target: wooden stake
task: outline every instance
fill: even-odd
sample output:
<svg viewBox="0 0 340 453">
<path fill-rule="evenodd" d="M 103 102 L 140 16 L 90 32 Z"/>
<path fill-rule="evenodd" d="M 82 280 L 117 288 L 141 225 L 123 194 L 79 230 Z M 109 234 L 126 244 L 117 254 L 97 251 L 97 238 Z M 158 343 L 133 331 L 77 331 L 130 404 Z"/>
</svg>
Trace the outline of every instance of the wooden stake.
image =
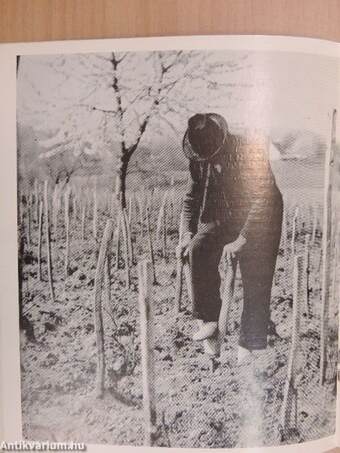
<svg viewBox="0 0 340 453">
<path fill-rule="evenodd" d="M 95 274 L 94 303 L 94 322 L 96 335 L 97 353 L 97 365 L 96 388 L 96 395 L 98 398 L 102 397 L 104 392 L 105 370 L 106 367 L 105 360 L 104 329 L 103 324 L 102 301 L 102 294 L 103 278 L 105 274 L 105 264 L 109 247 L 113 232 L 113 222 L 110 218 L 106 224 L 99 251 L 97 266 Z"/>
<path fill-rule="evenodd" d="M 293 281 L 293 306 L 292 329 L 291 343 L 288 366 L 287 377 L 285 382 L 283 403 L 281 409 L 280 422 L 280 426 L 283 434 L 285 434 L 292 424 L 292 411 L 294 407 L 293 402 L 295 398 L 295 406 L 297 403 L 297 384 L 296 379 L 298 370 L 296 366 L 297 362 L 301 366 L 298 360 L 299 346 L 300 309 L 300 304 L 303 297 L 303 256 L 294 256 Z M 295 419 L 296 414 L 294 416 Z"/>
<path fill-rule="evenodd" d="M 158 240 L 160 238 L 160 234 L 162 230 L 163 223 L 163 219 L 165 211 L 166 204 L 167 202 L 168 192 L 165 192 L 163 197 L 159 212 L 157 221 L 157 225 L 156 236 Z"/>
<path fill-rule="evenodd" d="M 78 214 L 78 196 L 76 192 L 72 189 L 71 192 L 73 191 L 73 197 L 72 199 L 73 203 L 72 208 L 73 206 L 73 219 L 75 224 L 77 222 Z"/>
<path fill-rule="evenodd" d="M 285 208 L 283 212 L 282 227 L 282 235 L 281 233 L 282 241 L 282 247 L 284 256 L 288 257 L 287 248 L 287 216 Z"/>
<path fill-rule="evenodd" d="M 130 225 L 127 212 L 126 209 L 124 209 L 123 214 L 124 218 L 124 222 L 126 229 L 127 236 L 128 254 L 128 263 L 130 267 L 133 265 L 134 259 L 133 248 L 131 232 Z"/>
<path fill-rule="evenodd" d="M 314 210 L 313 216 L 312 233 L 312 237 L 311 242 L 313 246 L 315 243 L 316 236 L 317 224 L 317 213 L 315 208 Z"/>
<path fill-rule="evenodd" d="M 304 297 L 307 316 L 310 317 L 311 315 L 311 310 L 309 297 L 309 293 L 310 265 L 310 256 L 309 252 L 310 240 L 310 236 L 308 233 L 305 238 L 305 242 L 304 247 L 305 247 L 304 254 L 304 259 L 305 279 L 306 283 L 305 284 L 305 297 Z"/>
<path fill-rule="evenodd" d="M 116 252 L 116 260 L 115 267 L 117 271 L 119 269 L 120 251 L 120 241 L 121 221 L 121 209 L 119 209 L 118 212 L 117 222 L 116 233 L 116 248 L 115 246 Z"/>
<path fill-rule="evenodd" d="M 181 304 L 183 289 L 183 281 L 184 263 L 181 254 L 181 245 L 183 233 L 183 219 L 181 214 L 179 225 L 179 241 L 178 245 L 176 249 L 176 272 L 175 295 L 175 307 L 176 313 L 180 313 L 181 309 Z"/>
<path fill-rule="evenodd" d="M 327 149 L 325 160 L 325 184 L 323 208 L 323 219 L 322 242 L 323 259 L 322 274 L 322 290 L 321 313 L 321 330 L 320 347 L 321 351 L 320 360 L 320 384 L 323 385 L 325 381 L 327 362 L 327 349 L 328 327 L 329 304 L 331 279 L 329 270 L 331 251 L 331 235 L 332 197 L 332 180 L 331 169 L 333 165 L 336 145 L 336 110 L 334 110 L 332 119 L 331 140 L 331 145 Z"/>
<path fill-rule="evenodd" d="M 234 298 L 234 291 L 236 274 L 237 262 L 237 257 L 232 257 L 229 253 L 224 263 L 224 285 L 223 290 L 222 303 L 218 323 L 217 353 L 220 354 L 221 347 L 227 332 L 227 326 L 230 308 L 233 302 Z"/>
<path fill-rule="evenodd" d="M 110 193 L 109 196 L 109 216 L 112 217 L 113 217 L 115 211 L 114 206 L 115 208 L 116 197 L 114 193 Z"/>
<path fill-rule="evenodd" d="M 55 301 L 54 290 L 53 286 L 52 265 L 51 249 L 50 238 L 49 212 L 48 199 L 48 181 L 45 181 L 44 185 L 44 189 L 45 219 L 45 233 L 46 237 L 47 257 L 48 280 L 49 284 L 50 292 L 50 294 L 52 302 L 53 304 Z"/>
<path fill-rule="evenodd" d="M 111 261 L 109 253 L 110 247 L 109 245 L 105 264 L 105 283 L 106 297 L 107 303 L 110 308 L 111 305 Z"/>
<path fill-rule="evenodd" d="M 65 231 L 66 241 L 65 246 L 65 250 L 64 275 L 65 283 L 68 276 L 69 266 L 69 225 L 70 227 L 69 210 L 70 192 L 69 187 L 67 187 L 64 194 L 64 209 Z"/>
<path fill-rule="evenodd" d="M 42 239 L 42 235 L 43 215 L 43 203 L 41 200 L 39 203 L 38 222 L 38 253 L 37 251 L 38 259 L 38 281 L 42 281 L 41 259 Z"/>
<path fill-rule="evenodd" d="M 133 202 L 133 198 L 132 194 L 129 198 L 129 202 L 128 215 L 128 222 L 131 229 L 132 218 Z"/>
<path fill-rule="evenodd" d="M 27 238 L 27 247 L 30 248 L 31 244 L 31 208 L 32 202 L 30 194 L 27 198 Z"/>
<path fill-rule="evenodd" d="M 155 378 L 153 349 L 154 351 L 154 330 L 152 325 L 154 317 L 154 306 L 152 302 L 152 267 L 150 262 L 146 261 L 141 261 L 138 265 L 139 295 L 140 322 L 141 336 L 141 352 L 142 370 L 143 392 L 143 402 L 145 429 L 144 446 L 153 446 L 154 437 L 156 430 L 156 412 L 154 390 Z"/>
<path fill-rule="evenodd" d="M 144 203 L 142 197 L 142 195 L 138 196 L 140 197 L 137 197 L 139 211 L 140 223 L 140 234 L 141 242 L 143 245 L 144 237 Z"/>
<path fill-rule="evenodd" d="M 35 216 L 36 222 L 38 225 L 39 219 L 39 184 L 37 179 L 35 179 L 34 184 L 34 192 L 35 212 Z"/>
<path fill-rule="evenodd" d="M 81 214 L 81 238 L 83 242 L 85 239 L 85 230 L 86 212 L 86 199 L 85 197 L 82 201 Z"/>
<path fill-rule="evenodd" d="M 60 209 L 60 192 L 58 184 L 55 184 L 52 197 L 52 222 L 54 235 L 56 235 L 57 228 L 58 224 L 58 216 Z"/>
<path fill-rule="evenodd" d="M 295 255 L 296 247 L 297 223 L 298 216 L 299 212 L 299 208 L 297 207 L 296 207 L 293 218 L 292 229 L 291 248 L 291 256 L 294 257 Z"/>
<path fill-rule="evenodd" d="M 335 244 L 335 248 L 334 253 L 332 277 L 331 291 L 331 295 L 333 302 L 337 303 L 336 298 L 336 281 L 338 273 L 338 243 L 336 240 Z"/>
<path fill-rule="evenodd" d="M 130 272 L 129 243 L 128 230 L 127 221 L 126 208 L 122 209 L 121 219 L 121 223 L 124 241 L 124 258 L 125 266 L 126 288 L 129 288 L 131 283 L 130 278 Z"/>
<path fill-rule="evenodd" d="M 181 304 L 183 289 L 183 261 L 179 255 L 180 253 L 180 249 L 179 245 L 176 254 L 177 258 L 176 259 L 176 269 L 175 298 L 175 307 L 176 313 L 180 313 L 181 309 Z"/>
<path fill-rule="evenodd" d="M 93 235 L 94 239 L 97 239 L 97 197 L 96 186 L 93 191 Z"/>
<path fill-rule="evenodd" d="M 163 240 L 162 255 L 165 260 L 167 259 L 167 216 L 166 207 L 164 206 L 163 220 L 162 222 L 163 226 L 162 231 L 163 229 Z"/>
<path fill-rule="evenodd" d="M 152 234 L 150 220 L 150 208 L 148 205 L 146 209 L 146 215 L 147 229 L 149 248 L 150 260 L 152 268 L 153 282 L 154 285 L 157 284 L 156 272 L 155 265 L 154 249 L 153 247 Z"/>
</svg>

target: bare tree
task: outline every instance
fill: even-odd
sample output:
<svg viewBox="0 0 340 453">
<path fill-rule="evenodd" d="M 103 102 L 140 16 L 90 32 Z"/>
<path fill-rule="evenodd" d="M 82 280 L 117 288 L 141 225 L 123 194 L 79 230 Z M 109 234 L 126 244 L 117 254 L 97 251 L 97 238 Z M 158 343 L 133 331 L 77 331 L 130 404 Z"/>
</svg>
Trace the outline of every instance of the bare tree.
<svg viewBox="0 0 340 453">
<path fill-rule="evenodd" d="M 177 138 L 190 114 L 207 109 L 222 107 L 229 101 L 235 92 L 235 84 L 229 81 L 229 74 L 242 70 L 247 64 L 247 54 L 240 54 L 233 56 L 224 52 L 182 51 L 148 52 L 112 52 L 108 54 L 92 54 L 48 57 L 42 58 L 36 64 L 42 65 L 53 74 L 55 81 L 55 94 L 45 94 L 32 82 L 32 91 L 35 96 L 35 110 L 41 113 L 48 112 L 57 118 L 56 124 L 50 125 L 53 129 L 49 139 L 43 141 L 49 155 L 68 152 L 77 155 L 84 151 L 88 153 L 110 152 L 112 165 L 117 175 L 116 184 L 116 192 L 122 208 L 126 209 L 126 190 L 128 169 L 131 158 L 140 146 L 141 141 L 151 132 L 153 139 L 157 136 L 169 138 L 170 133 Z"/>
<path fill-rule="evenodd" d="M 118 158 L 116 192 L 122 208 L 126 209 L 126 182 L 129 164 L 133 155 L 139 147 L 141 141 L 150 128 L 155 135 L 164 135 L 170 131 L 178 135 L 179 122 L 190 114 L 206 107 L 219 106 L 231 95 L 231 85 L 225 82 L 227 73 L 240 70 L 244 67 L 246 56 L 231 60 L 225 60 L 224 54 L 208 53 L 202 59 L 202 52 L 194 51 L 187 52 L 179 51 L 170 51 L 166 52 L 132 53 L 119 53 L 113 52 L 108 56 L 97 56 L 101 63 L 93 62 L 96 68 L 102 66 L 102 73 L 107 75 L 110 80 L 108 93 L 111 97 L 111 108 L 96 103 L 86 102 L 79 105 L 103 114 L 107 130 L 111 124 L 116 140 L 119 144 L 119 154 Z M 107 84 L 107 79 L 103 77 L 103 81 Z"/>
</svg>

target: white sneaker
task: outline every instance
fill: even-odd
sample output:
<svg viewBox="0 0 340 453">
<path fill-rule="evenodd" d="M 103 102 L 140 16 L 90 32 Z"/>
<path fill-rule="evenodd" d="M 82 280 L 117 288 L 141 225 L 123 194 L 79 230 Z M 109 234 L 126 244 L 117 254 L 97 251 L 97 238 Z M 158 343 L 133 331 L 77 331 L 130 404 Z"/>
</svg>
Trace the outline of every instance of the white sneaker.
<svg viewBox="0 0 340 453">
<path fill-rule="evenodd" d="M 211 337 L 216 333 L 218 324 L 216 323 L 218 322 L 203 322 L 201 326 L 197 332 L 193 335 L 193 340 L 197 341 L 201 341 Z"/>
</svg>

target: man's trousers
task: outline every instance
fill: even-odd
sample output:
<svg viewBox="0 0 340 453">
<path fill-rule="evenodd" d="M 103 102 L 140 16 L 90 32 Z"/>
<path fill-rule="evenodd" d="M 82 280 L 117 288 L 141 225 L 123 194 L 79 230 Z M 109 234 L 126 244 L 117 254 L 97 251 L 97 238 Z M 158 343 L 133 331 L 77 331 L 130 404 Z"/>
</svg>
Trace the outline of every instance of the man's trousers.
<svg viewBox="0 0 340 453">
<path fill-rule="evenodd" d="M 270 316 L 270 304 L 272 283 L 280 241 L 282 220 L 282 207 L 269 214 L 268 223 L 250 234 L 245 245 L 238 255 L 243 287 L 243 309 L 241 321 L 239 345 L 251 350 L 265 349 L 267 345 L 267 335 Z M 231 226 L 212 222 L 199 225 L 198 230 L 190 245 L 189 252 L 189 259 L 192 279 L 193 317 L 206 321 L 218 321 L 221 306 L 220 289 L 221 281 L 219 271 L 219 264 L 224 246 L 237 238 L 239 231 Z"/>
</svg>

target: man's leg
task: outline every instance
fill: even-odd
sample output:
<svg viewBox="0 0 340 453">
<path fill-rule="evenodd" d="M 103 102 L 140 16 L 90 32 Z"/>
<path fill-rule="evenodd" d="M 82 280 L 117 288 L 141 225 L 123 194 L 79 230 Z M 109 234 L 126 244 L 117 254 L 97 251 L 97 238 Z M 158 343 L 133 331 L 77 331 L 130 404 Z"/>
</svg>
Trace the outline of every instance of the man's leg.
<svg viewBox="0 0 340 453">
<path fill-rule="evenodd" d="M 189 252 L 189 259 L 191 272 L 193 313 L 194 318 L 202 320 L 206 322 L 212 321 L 217 323 L 221 306 L 220 291 L 220 286 L 221 282 L 218 268 L 224 243 L 223 242 L 220 227 L 214 224 L 203 224 L 193 239 Z"/>
<path fill-rule="evenodd" d="M 272 284 L 276 263 L 281 233 L 281 224 L 275 226 L 263 236 L 261 243 L 254 238 L 249 240 L 249 242 L 241 253 L 239 259 L 243 285 L 243 310 L 241 320 L 241 328 L 239 344 L 240 346 L 249 350 L 258 350 L 267 348 L 267 336 L 270 317 L 270 305 Z"/>
</svg>

